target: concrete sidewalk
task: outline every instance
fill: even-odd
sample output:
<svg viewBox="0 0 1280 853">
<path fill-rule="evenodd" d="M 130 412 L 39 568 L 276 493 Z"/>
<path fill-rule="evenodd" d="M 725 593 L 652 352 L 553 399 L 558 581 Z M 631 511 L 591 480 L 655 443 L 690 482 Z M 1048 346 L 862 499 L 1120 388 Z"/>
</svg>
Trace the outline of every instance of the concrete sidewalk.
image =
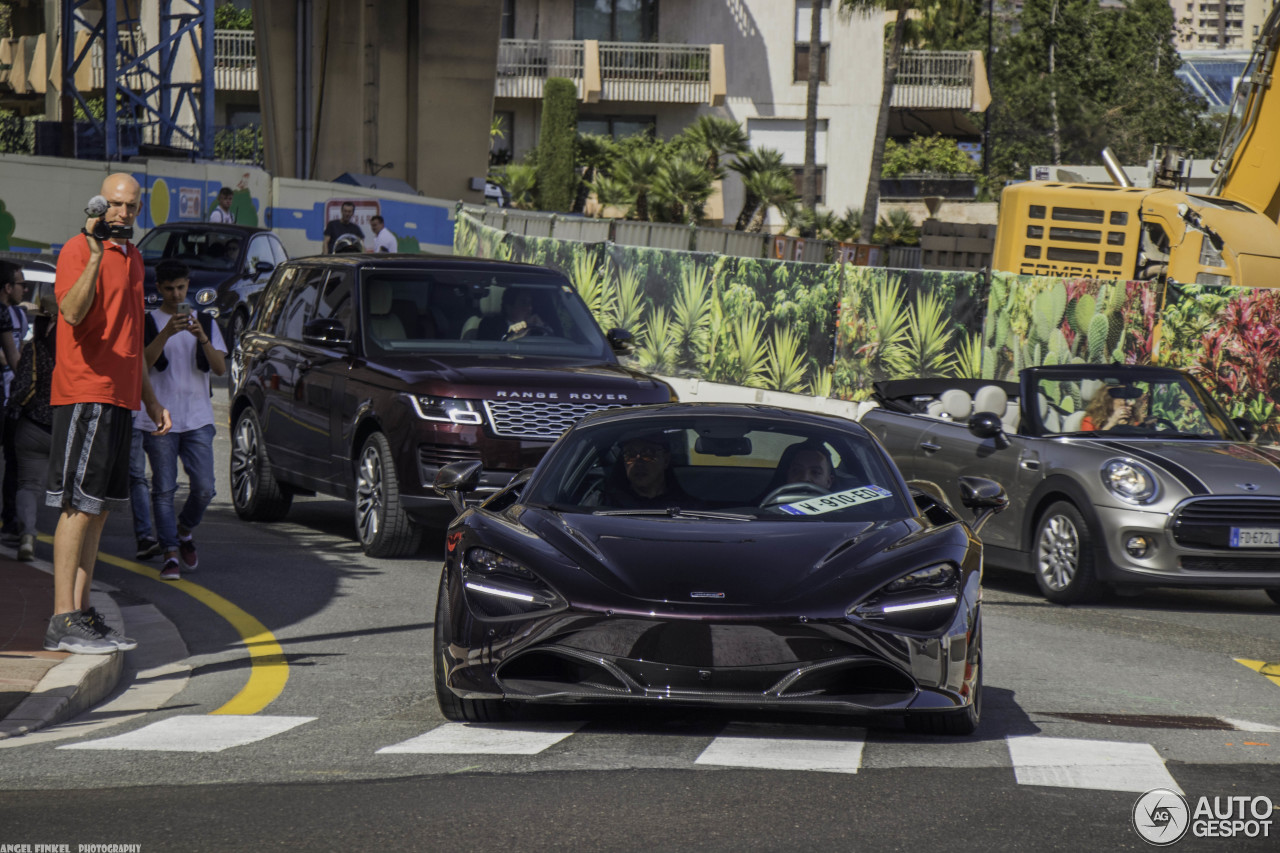
<svg viewBox="0 0 1280 853">
<path fill-rule="evenodd" d="M 74 717 L 105 699 L 115 690 L 123 672 L 124 652 L 105 655 L 82 655 L 43 651 L 43 637 L 53 610 L 53 580 L 51 564 L 39 559 L 25 564 L 13 558 L 11 549 L 0 548 L 0 739 L 21 735 Z M 123 621 L 117 603 L 95 582 L 90 601 L 108 622 L 119 627 Z"/>
</svg>

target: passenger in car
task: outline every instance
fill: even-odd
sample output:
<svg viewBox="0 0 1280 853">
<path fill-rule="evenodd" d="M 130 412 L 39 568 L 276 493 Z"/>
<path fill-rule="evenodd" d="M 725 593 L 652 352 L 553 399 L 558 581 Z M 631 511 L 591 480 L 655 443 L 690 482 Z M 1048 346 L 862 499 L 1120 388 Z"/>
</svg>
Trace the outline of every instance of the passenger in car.
<svg viewBox="0 0 1280 853">
<path fill-rule="evenodd" d="M 806 482 L 830 490 L 834 481 L 834 474 L 830 459 L 825 449 L 819 446 L 803 447 L 793 457 L 786 473 L 786 482 Z"/>
</svg>

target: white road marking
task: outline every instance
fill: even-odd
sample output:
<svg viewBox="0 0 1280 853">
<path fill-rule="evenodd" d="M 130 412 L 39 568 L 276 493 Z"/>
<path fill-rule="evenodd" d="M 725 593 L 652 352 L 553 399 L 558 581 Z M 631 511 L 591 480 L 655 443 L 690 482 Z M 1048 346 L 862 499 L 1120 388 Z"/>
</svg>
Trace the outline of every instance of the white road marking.
<svg viewBox="0 0 1280 853">
<path fill-rule="evenodd" d="M 58 749 L 122 750 L 184 752 L 218 752 L 232 747 L 246 745 L 284 732 L 317 718 L 310 717 L 249 715 L 180 715 L 161 720 L 134 731 L 113 737 L 60 746 Z"/>
<path fill-rule="evenodd" d="M 1006 739 L 1018 784 L 1144 793 L 1155 788 L 1166 788 L 1182 793 L 1181 789 L 1168 771 L 1156 750 L 1148 743 L 1101 741 L 1030 736 L 1014 736 Z"/>
<path fill-rule="evenodd" d="M 1219 717 L 1225 722 L 1233 726 L 1238 730 L 1243 732 L 1262 733 L 1271 733 L 1280 732 L 1280 726 L 1276 726 L 1267 724 L 1229 718 L 1223 717 Z"/>
<path fill-rule="evenodd" d="M 583 723 L 569 724 L 522 724 L 518 725 L 449 723 L 405 741 L 376 750 L 378 754 L 406 753 L 427 754 L 489 754 L 536 755 L 573 734 Z"/>
<path fill-rule="evenodd" d="M 727 730 L 734 734 L 717 736 L 696 760 L 697 764 L 768 769 L 813 771 L 856 774 L 861 764 L 864 741 L 860 738 L 847 740 L 751 736 L 748 726 L 730 726 Z M 777 728 L 769 728 L 769 733 L 777 733 Z"/>
</svg>

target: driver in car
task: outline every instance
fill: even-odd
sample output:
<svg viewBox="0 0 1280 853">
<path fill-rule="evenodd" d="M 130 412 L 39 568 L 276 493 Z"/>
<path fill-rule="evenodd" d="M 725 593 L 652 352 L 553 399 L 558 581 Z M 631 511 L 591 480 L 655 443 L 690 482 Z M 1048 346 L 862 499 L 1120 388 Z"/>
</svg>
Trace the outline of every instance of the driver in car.
<svg viewBox="0 0 1280 853">
<path fill-rule="evenodd" d="M 1080 424 L 1080 431 L 1096 431 L 1111 430 L 1118 426 L 1128 426 L 1143 427 L 1149 425 L 1147 414 L 1147 402 L 1144 394 L 1138 389 L 1129 385 L 1108 385 L 1098 390 L 1086 408 L 1086 413 Z"/>
<path fill-rule="evenodd" d="M 546 324 L 533 310 L 532 296 L 528 289 L 512 287 L 503 291 L 502 298 L 502 314 L 500 318 L 487 318 L 480 324 L 479 337 L 486 340 L 515 340 L 530 334 L 550 334 L 550 329 Z"/>
<path fill-rule="evenodd" d="M 604 486 L 601 502 L 604 506 L 623 508 L 653 508 L 690 507 L 692 500 L 675 479 L 670 469 L 671 455 L 664 436 L 660 434 L 648 434 L 629 438 L 621 445 L 621 456 L 625 477 L 613 479 Z"/>
</svg>

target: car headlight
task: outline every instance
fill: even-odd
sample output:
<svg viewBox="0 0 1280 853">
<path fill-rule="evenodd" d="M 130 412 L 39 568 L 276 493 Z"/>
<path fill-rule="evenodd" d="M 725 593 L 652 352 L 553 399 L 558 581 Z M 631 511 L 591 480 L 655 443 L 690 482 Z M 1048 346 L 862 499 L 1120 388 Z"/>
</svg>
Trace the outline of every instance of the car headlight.
<svg viewBox="0 0 1280 853">
<path fill-rule="evenodd" d="M 467 600 L 473 611 L 484 617 L 495 618 L 528 614 L 532 612 L 555 609 L 564 605 L 563 599 L 552 590 L 536 575 L 521 563 L 487 548 L 471 547 L 463 557 L 461 578 Z"/>
<path fill-rule="evenodd" d="M 462 399 L 414 395 L 408 395 L 417 416 L 424 420 L 465 424 L 482 424 L 482 418 L 477 401 Z"/>
<path fill-rule="evenodd" d="M 1157 492 L 1157 481 L 1153 473 L 1143 466 L 1131 460 L 1125 459 L 1114 459 L 1106 462 L 1101 469 L 1101 476 L 1104 485 L 1111 494 L 1124 501 L 1137 504 L 1148 503 L 1155 499 Z"/>
<path fill-rule="evenodd" d="M 885 585 L 847 610 L 846 617 L 854 621 L 866 621 L 903 629 L 926 632 L 937 630 L 947 624 L 960 598 L 959 572 L 953 564 L 941 563 L 916 570 Z"/>
</svg>

